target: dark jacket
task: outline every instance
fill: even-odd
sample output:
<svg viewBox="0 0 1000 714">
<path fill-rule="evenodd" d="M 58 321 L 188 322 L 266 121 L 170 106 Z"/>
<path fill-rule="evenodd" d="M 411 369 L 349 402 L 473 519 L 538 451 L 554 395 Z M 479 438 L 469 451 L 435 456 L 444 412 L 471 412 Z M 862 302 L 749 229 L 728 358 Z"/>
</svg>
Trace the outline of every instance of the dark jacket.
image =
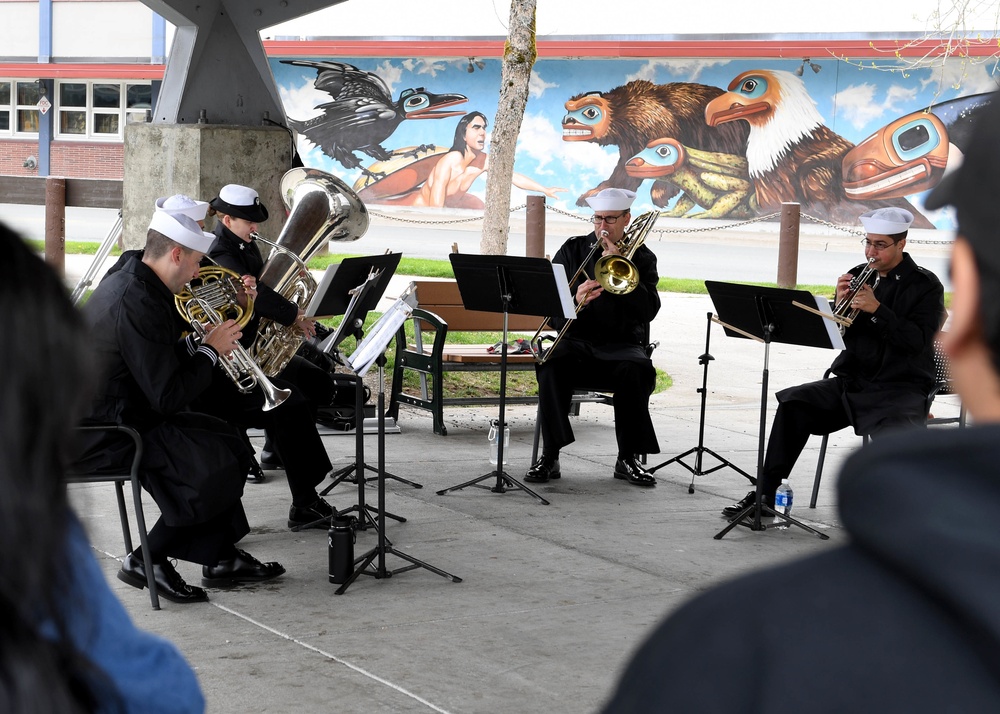
<svg viewBox="0 0 1000 714">
<path fill-rule="evenodd" d="M 144 454 L 141 473 L 144 486 L 151 492 L 169 525 L 198 524 L 240 502 L 250 455 L 240 436 L 223 421 L 187 410 L 189 404 L 211 384 L 215 367 L 207 354 L 192 351 L 182 333 L 172 293 L 136 253 L 103 279 L 83 309 L 106 372 L 96 392 L 88 423 L 107 422 L 127 424 L 139 430 L 143 437 Z M 130 459 L 131 448 L 125 440 L 88 432 L 79 468 L 88 471 L 122 467 Z"/>
<path fill-rule="evenodd" d="M 605 290 L 602 295 L 579 311 L 564 339 L 571 343 L 589 345 L 596 354 L 613 359 L 647 359 L 644 347 L 648 340 L 649 324 L 657 314 L 661 303 L 656 287 L 658 280 L 656 255 L 646 246 L 640 246 L 631 259 L 641 274 L 639 283 L 632 293 L 617 295 Z M 570 238 L 562 245 L 553 258 L 553 262 L 565 265 L 567 279 L 571 279 L 590 252 L 598 237 L 592 231 L 589 235 Z M 586 276 L 594 277 L 594 267 L 602 251 L 598 250 L 586 264 Z M 576 287 L 586 279 L 582 273 L 570 287 L 570 293 L 575 295 Z M 561 318 L 553 318 L 549 323 L 557 331 L 565 321 Z"/>
<path fill-rule="evenodd" d="M 235 272 L 239 275 L 251 275 L 258 279 L 263 271 L 264 261 L 259 249 L 254 241 L 247 243 L 234 234 L 218 220 L 214 230 L 217 239 L 207 255 L 218 264 Z M 244 328 L 241 343 L 249 348 L 257 335 L 260 318 L 267 318 L 287 326 L 294 322 L 298 313 L 298 307 L 274 290 L 271 286 L 258 282 L 252 318 Z M 211 264 L 206 259 L 202 264 Z"/>
<path fill-rule="evenodd" d="M 815 714 L 906 712 L 1000 712 L 1000 528 L 995 517 L 1000 507 L 1000 479 L 996 479 L 996 464 L 1000 458 L 1000 426 L 991 425 L 960 430 L 933 430 L 914 440 L 912 432 L 887 436 L 858 451 L 846 462 L 838 484 L 840 511 L 851 544 L 782 567 L 744 577 L 710 591 L 682 607 L 655 630 L 628 667 L 606 712 L 809 712 Z"/>
<path fill-rule="evenodd" d="M 926 416 L 928 395 L 935 382 L 934 351 L 934 336 L 942 324 L 944 315 L 943 286 L 933 273 L 917 266 L 908 254 L 904 254 L 903 261 L 880 281 L 873 292 L 881 304 L 874 314 L 860 313 L 844 334 L 845 348 L 832 363 L 831 370 L 839 379 L 839 384 L 852 424 L 859 435 L 872 433 L 887 424 L 922 424 Z M 781 390 L 775 395 L 779 402 L 798 401 L 817 402 L 816 390 L 825 392 L 831 388 L 825 379 Z M 852 268 L 852 275 L 860 272 L 864 265 Z"/>
</svg>

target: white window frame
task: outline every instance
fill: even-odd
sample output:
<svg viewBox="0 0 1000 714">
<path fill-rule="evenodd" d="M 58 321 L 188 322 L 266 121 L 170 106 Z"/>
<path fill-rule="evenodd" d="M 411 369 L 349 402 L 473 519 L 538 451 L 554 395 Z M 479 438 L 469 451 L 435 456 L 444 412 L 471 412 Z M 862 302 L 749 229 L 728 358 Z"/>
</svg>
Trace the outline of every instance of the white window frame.
<svg viewBox="0 0 1000 714">
<path fill-rule="evenodd" d="M 54 121 L 54 138 L 58 140 L 93 141 L 123 141 L 124 124 L 128 121 L 144 121 L 146 108 L 127 108 L 129 86 L 151 86 L 151 82 L 128 80 L 121 81 L 73 79 L 75 80 L 57 80 L 55 84 Z M 119 89 L 119 103 L 117 108 L 101 107 L 93 107 L 94 85 L 116 85 Z M 79 84 L 85 87 L 85 106 L 63 106 L 61 102 L 62 94 L 61 87 L 65 84 Z M 62 132 L 62 114 L 72 111 L 85 112 L 85 131 L 81 133 Z M 118 116 L 118 130 L 114 133 L 95 132 L 96 116 Z"/>
<path fill-rule="evenodd" d="M 0 82 L 10 85 L 10 101 L 0 107 L 0 111 L 7 111 L 9 115 L 9 129 L 0 129 L 0 136 L 38 139 L 39 131 L 18 131 L 19 111 L 37 111 L 37 105 L 21 105 L 17 103 L 18 84 L 28 84 L 35 85 L 37 81 L 20 78 L 0 78 Z"/>
</svg>

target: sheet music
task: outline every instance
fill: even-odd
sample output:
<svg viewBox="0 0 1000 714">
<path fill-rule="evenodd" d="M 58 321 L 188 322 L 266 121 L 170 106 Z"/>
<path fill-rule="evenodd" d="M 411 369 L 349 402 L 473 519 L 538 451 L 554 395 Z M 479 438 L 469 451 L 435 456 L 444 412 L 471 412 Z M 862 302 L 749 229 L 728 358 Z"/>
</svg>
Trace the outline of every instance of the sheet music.
<svg viewBox="0 0 1000 714">
<path fill-rule="evenodd" d="M 846 347 L 837 322 L 833 318 L 833 313 L 828 299 L 822 296 L 817 295 L 813 295 L 817 309 L 829 318 L 824 320 L 827 332 L 834 349 L 844 350 Z"/>
<path fill-rule="evenodd" d="M 361 378 L 384 351 L 397 332 L 399 328 L 412 313 L 416 303 L 416 295 L 409 289 L 379 318 L 348 359 L 349 367 Z"/>
<path fill-rule="evenodd" d="M 568 320 L 576 319 L 576 311 L 565 270 L 565 266 L 559 263 L 552 263 L 553 273 L 557 283 L 557 287 L 563 312 L 563 317 Z"/>
</svg>

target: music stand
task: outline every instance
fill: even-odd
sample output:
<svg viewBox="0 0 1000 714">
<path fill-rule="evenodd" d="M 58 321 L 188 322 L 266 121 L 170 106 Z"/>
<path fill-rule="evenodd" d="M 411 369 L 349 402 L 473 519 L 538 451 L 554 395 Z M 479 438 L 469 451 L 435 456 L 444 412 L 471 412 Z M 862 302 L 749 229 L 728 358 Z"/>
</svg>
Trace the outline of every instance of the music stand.
<svg viewBox="0 0 1000 714">
<path fill-rule="evenodd" d="M 707 281 L 705 283 L 727 336 L 753 339 L 764 343 L 756 480 L 755 500 L 732 519 L 728 525 L 713 538 L 720 539 L 737 525 L 743 525 L 754 531 L 766 530 L 766 526 L 760 523 L 762 514 L 778 518 L 824 539 L 828 536 L 785 514 L 781 514 L 762 502 L 763 463 L 764 459 L 769 370 L 769 351 L 771 342 L 835 349 L 844 349 L 843 341 L 833 321 L 799 307 L 796 303 L 817 306 L 817 312 L 830 311 L 826 299 L 815 297 L 807 291 Z"/>
<path fill-rule="evenodd" d="M 374 363 L 378 366 L 378 408 L 377 415 L 379 427 L 378 452 L 378 494 L 377 545 L 357 560 L 358 564 L 352 574 L 334 593 L 340 596 L 361 575 L 370 575 L 377 579 L 386 578 L 395 574 L 419 568 L 423 568 L 456 582 L 462 582 L 460 578 L 405 553 L 397 551 L 385 536 L 385 518 L 387 514 L 384 507 L 385 491 L 385 444 L 384 435 L 385 413 L 384 368 L 386 361 L 384 352 L 402 324 L 412 313 L 417 297 L 408 290 L 394 304 L 375 324 L 367 337 L 359 345 L 348 361 L 360 379 Z M 388 571 L 385 558 L 390 553 L 410 563 L 404 567 Z M 378 564 L 368 569 L 377 558 Z"/>
<path fill-rule="evenodd" d="M 451 253 L 450 258 L 464 307 L 468 310 L 503 313 L 503 327 L 501 357 L 499 407 L 499 433 L 496 469 L 470 481 L 436 492 L 440 495 L 474 485 L 495 477 L 495 484 L 490 490 L 499 494 L 517 488 L 533 496 L 546 506 L 550 502 L 503 471 L 505 445 L 504 441 L 506 373 L 508 348 L 508 314 L 532 315 L 542 317 L 561 315 L 571 320 L 575 316 L 563 265 L 541 258 Z"/>
<path fill-rule="evenodd" d="M 314 318 L 344 315 L 341 323 L 320 345 L 319 349 L 328 354 L 334 351 L 343 340 L 352 335 L 360 342 L 363 337 L 363 325 L 367 314 L 377 306 L 401 258 L 402 253 L 387 253 L 381 255 L 345 258 L 338 264 L 329 266 L 318 284 L 316 292 L 305 311 L 306 315 Z M 364 458 L 364 391 L 361 378 L 356 375 L 347 375 L 356 385 L 355 462 L 330 473 L 332 482 L 319 493 L 325 497 L 334 487 L 353 474 L 359 487 L 358 503 L 337 513 L 339 515 L 356 511 L 358 515 L 358 528 L 363 530 L 375 525 L 371 507 L 365 504 L 364 488 L 367 482 L 364 477 L 365 469 L 375 472 L 374 468 L 366 464 Z M 295 527 L 291 530 L 309 528 L 326 519 L 319 520 Z M 391 474 L 387 475 L 418 488 L 422 486 Z M 406 519 L 393 513 L 388 516 L 403 523 Z"/>
<path fill-rule="evenodd" d="M 705 430 L 708 370 L 709 364 L 714 358 L 709 351 L 713 313 L 709 312 L 707 316 L 707 324 L 705 344 L 705 351 L 699 358 L 699 364 L 703 366 L 703 377 L 702 386 L 696 390 L 701 395 L 700 408 L 699 436 L 697 445 L 657 465 L 647 469 L 651 473 L 663 467 L 675 462 L 689 471 L 692 475 L 688 490 L 689 494 L 694 494 L 694 481 L 697 476 L 710 474 L 723 468 L 729 467 L 746 477 L 754 486 L 758 480 L 712 450 L 704 446 L 704 434 Z M 703 457 L 706 453 L 715 458 L 719 463 L 708 469 L 702 469 Z M 694 453 L 694 462 L 693 466 L 683 460 Z"/>
</svg>

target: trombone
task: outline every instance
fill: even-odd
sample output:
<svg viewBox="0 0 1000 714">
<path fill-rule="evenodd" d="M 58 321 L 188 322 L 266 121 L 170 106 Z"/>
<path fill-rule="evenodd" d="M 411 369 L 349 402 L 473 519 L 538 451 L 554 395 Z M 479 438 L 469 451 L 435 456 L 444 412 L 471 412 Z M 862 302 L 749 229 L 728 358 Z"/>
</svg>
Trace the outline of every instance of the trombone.
<svg viewBox="0 0 1000 714">
<path fill-rule="evenodd" d="M 632 292 L 640 283 L 640 274 L 632 259 L 635 253 L 644 242 L 647 235 L 659 217 L 659 212 L 654 210 L 638 216 L 631 224 L 621 239 L 615 243 L 620 254 L 605 255 L 598 259 L 595 265 L 595 279 L 604 290 L 617 295 L 623 295 Z M 542 333 L 550 318 L 545 318 L 530 341 L 531 350 L 538 364 L 544 364 L 554 349 L 561 340 L 573 321 L 567 320 L 547 349 L 543 349 L 544 338 Z M 571 287 L 582 274 L 589 280 L 585 268 L 603 245 L 608 232 L 603 229 L 599 238 L 568 283 Z M 576 307 L 575 316 L 588 304 L 585 295 L 583 300 Z"/>
</svg>

